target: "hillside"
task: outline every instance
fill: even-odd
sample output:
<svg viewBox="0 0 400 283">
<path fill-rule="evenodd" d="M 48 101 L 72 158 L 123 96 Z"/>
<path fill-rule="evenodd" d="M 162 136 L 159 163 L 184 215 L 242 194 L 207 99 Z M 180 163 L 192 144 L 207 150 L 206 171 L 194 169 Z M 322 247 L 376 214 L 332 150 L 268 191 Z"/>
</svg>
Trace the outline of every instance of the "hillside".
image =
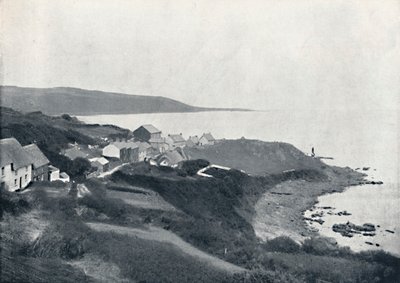
<svg viewBox="0 0 400 283">
<path fill-rule="evenodd" d="M 11 86 L 0 86 L 1 100 L 1 106 L 8 107 L 24 112 L 40 111 L 49 115 L 58 115 L 66 113 L 73 115 L 117 114 L 153 113 L 172 112 L 189 112 L 206 111 L 229 110 L 236 110 L 234 109 L 206 108 L 191 106 L 175 100 L 159 96 L 130 95 L 126 94 L 63 87 L 51 88 L 26 88 Z"/>
<path fill-rule="evenodd" d="M 324 164 L 317 159 L 311 158 L 290 144 L 278 142 L 265 142 L 256 140 L 241 139 L 237 140 L 221 140 L 216 145 L 196 148 L 185 148 L 185 151 L 191 159 L 204 159 L 216 164 L 245 171 L 246 173 L 254 175 L 260 175 L 280 173 L 285 170 L 312 169 L 320 169 Z"/>
<path fill-rule="evenodd" d="M 66 148 L 69 143 L 78 143 L 84 145 L 100 145 L 105 142 L 101 138 L 126 137 L 130 134 L 128 130 L 111 125 L 85 124 L 68 115 L 64 115 L 56 117 L 52 116 L 47 116 L 40 112 L 22 113 L 9 108 L 0 107 L 0 121 L 1 125 L 0 138 L 4 138 L 15 137 L 23 146 L 34 142 L 43 151 L 53 165 L 70 174 L 73 170 L 73 165 L 69 159 L 59 154 L 60 150 Z"/>
</svg>

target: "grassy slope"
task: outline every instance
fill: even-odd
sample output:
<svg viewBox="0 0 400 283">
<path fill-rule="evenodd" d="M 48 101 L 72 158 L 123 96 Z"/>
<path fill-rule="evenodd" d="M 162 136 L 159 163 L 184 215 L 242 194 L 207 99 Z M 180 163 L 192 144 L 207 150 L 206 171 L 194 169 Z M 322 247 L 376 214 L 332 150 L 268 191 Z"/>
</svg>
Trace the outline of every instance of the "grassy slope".
<svg viewBox="0 0 400 283">
<path fill-rule="evenodd" d="M 210 161 L 211 163 L 225 166 L 236 169 L 243 170 L 247 173 L 254 175 L 274 174 L 279 173 L 285 170 L 298 169 L 320 169 L 324 164 L 318 160 L 304 155 L 304 154 L 292 145 L 286 143 L 274 142 L 263 142 L 256 140 L 239 139 L 241 140 L 222 140 L 215 145 L 198 148 L 185 148 L 185 151 L 191 159 L 204 159 Z"/>
<path fill-rule="evenodd" d="M 130 95 L 124 94 L 62 87 L 41 89 L 42 88 L 24 88 L 9 86 L 1 86 L 0 89 L 2 106 L 10 107 L 24 112 L 39 111 L 52 115 L 59 115 L 65 113 L 76 115 L 115 114 L 152 113 L 165 112 L 189 112 L 209 110 L 217 110 L 219 109 L 195 107 L 185 104 L 178 101 L 163 97 L 155 96 Z"/>
</svg>

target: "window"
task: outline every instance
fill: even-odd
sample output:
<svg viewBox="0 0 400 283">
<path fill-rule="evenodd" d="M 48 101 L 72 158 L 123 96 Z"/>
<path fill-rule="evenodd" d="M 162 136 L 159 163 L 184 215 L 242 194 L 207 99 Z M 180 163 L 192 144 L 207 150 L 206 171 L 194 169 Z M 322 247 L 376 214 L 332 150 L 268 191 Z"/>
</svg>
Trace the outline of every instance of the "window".
<svg viewBox="0 0 400 283">
<path fill-rule="evenodd" d="M 15 170 L 15 176 L 17 176 L 17 171 L 19 170 Z"/>
<path fill-rule="evenodd" d="M 5 169 L 3 166 L 1 169 L 1 174 L 3 177 L 5 173 Z"/>
<path fill-rule="evenodd" d="M 17 179 L 14 180 L 14 185 L 17 185 Z"/>
<path fill-rule="evenodd" d="M 26 173 L 25 175 L 25 181 L 29 180 L 28 179 L 28 175 Z"/>
</svg>

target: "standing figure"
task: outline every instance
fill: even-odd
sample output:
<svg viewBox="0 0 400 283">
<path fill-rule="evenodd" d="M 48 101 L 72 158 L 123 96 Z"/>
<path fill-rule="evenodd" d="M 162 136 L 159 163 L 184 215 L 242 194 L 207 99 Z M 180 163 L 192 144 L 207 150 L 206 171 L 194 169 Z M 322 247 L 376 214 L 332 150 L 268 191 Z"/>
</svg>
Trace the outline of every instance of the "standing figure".
<svg viewBox="0 0 400 283">
<path fill-rule="evenodd" d="M 312 147 L 311 154 L 312 158 L 313 157 L 315 156 L 314 147 Z"/>
</svg>

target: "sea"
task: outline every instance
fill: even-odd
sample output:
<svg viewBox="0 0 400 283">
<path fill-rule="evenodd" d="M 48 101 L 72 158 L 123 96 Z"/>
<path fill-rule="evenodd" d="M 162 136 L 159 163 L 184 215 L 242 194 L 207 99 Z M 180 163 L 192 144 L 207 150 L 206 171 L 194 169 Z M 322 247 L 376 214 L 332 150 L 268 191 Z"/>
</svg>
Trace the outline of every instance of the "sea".
<svg viewBox="0 0 400 283">
<path fill-rule="evenodd" d="M 368 109 L 354 109 L 342 108 L 336 109 L 275 110 L 261 111 L 221 111 L 186 113 L 167 113 L 79 116 L 80 120 L 88 123 L 111 124 L 133 130 L 143 124 L 153 124 L 165 134 L 182 134 L 186 138 L 193 135 L 201 136 L 204 132 L 210 132 L 217 138 L 237 139 L 242 137 L 267 141 L 278 141 L 290 143 L 307 154 L 311 154 L 311 148 L 314 147 L 316 156 L 333 157 L 333 160 L 325 159 L 326 164 L 353 168 L 368 169 L 364 171 L 370 180 L 383 181 L 384 185 L 368 185 L 349 187 L 343 192 L 320 196 L 318 206 L 333 207 L 333 212 L 346 211 L 352 215 L 342 216 L 325 214 L 322 218 L 325 222 L 321 225 L 317 223 L 311 224 L 321 235 L 335 238 L 339 245 L 348 246 L 353 250 L 360 251 L 371 249 L 382 249 L 400 257 L 400 114 L 398 110 Z M 358 225 L 369 223 L 379 226 L 374 237 L 366 237 L 359 234 L 349 239 L 332 231 L 332 224 L 337 223 L 344 223 L 348 221 Z M 370 241 L 373 245 L 365 243 Z"/>
</svg>

